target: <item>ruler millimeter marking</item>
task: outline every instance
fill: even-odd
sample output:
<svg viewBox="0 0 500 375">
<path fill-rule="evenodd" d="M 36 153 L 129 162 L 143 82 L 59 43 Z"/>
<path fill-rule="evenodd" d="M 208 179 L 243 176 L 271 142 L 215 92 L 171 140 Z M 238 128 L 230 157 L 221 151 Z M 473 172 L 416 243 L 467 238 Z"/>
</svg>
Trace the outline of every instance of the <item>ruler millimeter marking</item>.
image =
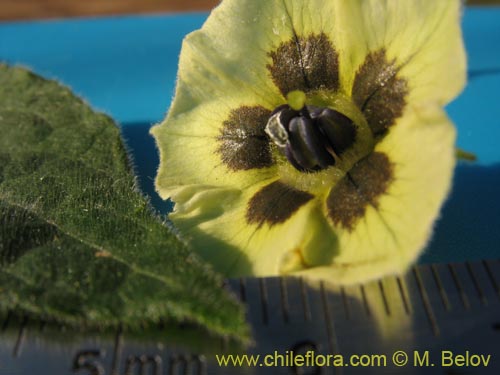
<svg viewBox="0 0 500 375">
<path fill-rule="evenodd" d="M 500 260 L 486 260 L 477 262 L 423 265 L 414 266 L 405 276 L 392 276 L 368 284 L 342 287 L 296 278 L 248 278 L 229 280 L 226 287 L 232 290 L 247 306 L 247 318 L 252 326 L 255 343 L 246 353 L 263 355 L 291 351 L 302 354 L 312 349 L 318 354 L 385 354 L 389 358 L 395 350 L 429 352 L 435 357 L 442 349 L 461 353 L 467 351 L 492 356 L 489 368 L 468 368 L 466 373 L 461 368 L 423 367 L 406 367 L 403 373 L 450 373 L 493 374 L 500 373 Z M 214 355 L 233 350 L 228 342 L 219 339 L 195 346 L 183 345 L 175 338 L 134 339 L 121 330 L 108 338 L 90 334 L 76 334 L 62 327 L 54 338 L 53 329 L 8 313 L 0 323 L 0 375 L 65 374 L 94 375 L 239 374 L 307 374 L 311 373 L 330 374 L 370 373 L 369 369 L 357 373 L 355 368 L 233 367 L 218 367 Z M 372 369 L 372 373 L 401 373 L 401 369 L 389 365 L 385 368 Z"/>
</svg>

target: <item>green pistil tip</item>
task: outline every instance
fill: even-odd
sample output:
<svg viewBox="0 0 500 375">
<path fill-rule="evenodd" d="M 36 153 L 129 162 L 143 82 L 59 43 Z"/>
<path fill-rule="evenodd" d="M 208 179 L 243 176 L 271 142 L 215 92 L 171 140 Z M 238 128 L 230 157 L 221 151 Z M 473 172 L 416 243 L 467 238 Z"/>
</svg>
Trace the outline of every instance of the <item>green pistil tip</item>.
<svg viewBox="0 0 500 375">
<path fill-rule="evenodd" d="M 299 90 L 294 90 L 296 91 L 292 91 L 287 94 L 287 102 L 290 107 L 294 110 L 298 111 L 302 109 L 304 107 L 306 100 L 306 96 L 304 92 Z"/>
</svg>

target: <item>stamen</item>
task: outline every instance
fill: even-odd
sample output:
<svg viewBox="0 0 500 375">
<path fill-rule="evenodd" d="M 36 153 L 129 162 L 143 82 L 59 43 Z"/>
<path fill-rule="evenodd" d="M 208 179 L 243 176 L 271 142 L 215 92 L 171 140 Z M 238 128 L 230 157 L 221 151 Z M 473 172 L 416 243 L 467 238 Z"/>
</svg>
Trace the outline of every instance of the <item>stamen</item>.
<svg viewBox="0 0 500 375">
<path fill-rule="evenodd" d="M 356 132 L 355 126 L 349 118 L 337 111 L 327 108 L 321 108 L 305 105 L 305 94 L 300 91 L 293 91 L 287 96 L 288 104 L 277 107 L 270 117 L 265 129 L 266 133 L 293 166 L 300 171 L 307 172 L 319 171 L 335 164 L 335 160 L 354 143 Z"/>
<path fill-rule="evenodd" d="M 289 139 L 287 130 L 285 126 L 287 124 L 291 121 L 292 118 L 298 116 L 298 112 L 293 110 L 286 105 L 283 105 L 276 108 L 272 113 L 270 117 L 266 126 L 265 131 L 274 143 L 280 148 L 285 147 Z"/>
<path fill-rule="evenodd" d="M 307 119 L 301 116 L 293 118 L 290 122 L 289 133 L 290 131 L 290 143 L 293 154 L 295 158 L 304 169 L 309 170 L 323 169 L 335 164 L 334 158 L 327 150 L 324 143 L 324 138 L 315 124 L 312 119 Z"/>
<path fill-rule="evenodd" d="M 335 153 L 340 156 L 345 151 L 354 143 L 356 135 L 356 128 L 351 119 L 339 112 L 326 108 L 317 116 L 317 123 L 322 132 L 324 133 Z"/>
</svg>

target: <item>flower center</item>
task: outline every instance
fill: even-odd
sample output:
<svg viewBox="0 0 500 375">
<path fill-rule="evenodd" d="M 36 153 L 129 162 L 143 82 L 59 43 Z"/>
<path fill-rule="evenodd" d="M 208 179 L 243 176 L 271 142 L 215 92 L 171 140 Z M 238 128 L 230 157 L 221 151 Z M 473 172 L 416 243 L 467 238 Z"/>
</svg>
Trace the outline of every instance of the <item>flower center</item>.
<svg viewBox="0 0 500 375">
<path fill-rule="evenodd" d="M 302 172 L 314 172 L 322 170 L 334 165 L 340 160 L 342 153 L 354 144 L 356 137 L 356 128 L 352 120 L 343 114 L 330 108 L 323 108 L 305 104 L 305 94 L 300 91 L 294 91 L 287 96 L 288 104 L 277 107 L 272 113 L 264 130 L 280 151 L 296 169 Z"/>
</svg>

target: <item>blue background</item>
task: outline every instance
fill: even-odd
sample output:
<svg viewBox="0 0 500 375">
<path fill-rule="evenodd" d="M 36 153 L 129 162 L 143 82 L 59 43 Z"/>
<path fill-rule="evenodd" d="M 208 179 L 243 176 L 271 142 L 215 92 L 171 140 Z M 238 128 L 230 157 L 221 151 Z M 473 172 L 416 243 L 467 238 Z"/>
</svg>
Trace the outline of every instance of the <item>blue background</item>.
<svg viewBox="0 0 500 375">
<path fill-rule="evenodd" d="M 151 124 L 161 121 L 173 97 L 178 58 L 182 39 L 187 33 L 200 27 L 207 17 L 206 13 L 186 14 L 44 21 L 0 23 L 0 61 L 27 66 L 43 76 L 57 79 L 70 87 L 97 109 L 106 112 L 119 122 L 134 158 L 142 189 L 147 193 L 158 210 L 166 212 L 169 206 L 154 193 L 153 181 L 158 163 L 158 158 L 153 140 L 148 133 Z M 469 60 L 469 84 L 460 97 L 446 108 L 458 128 L 458 147 L 477 154 L 478 162 L 471 164 L 461 163 L 456 169 L 453 192 L 446 203 L 430 244 L 421 261 L 460 261 L 478 259 L 499 258 L 500 252 L 500 52 L 500 8 L 468 8 L 463 19 L 464 36 Z"/>
</svg>

